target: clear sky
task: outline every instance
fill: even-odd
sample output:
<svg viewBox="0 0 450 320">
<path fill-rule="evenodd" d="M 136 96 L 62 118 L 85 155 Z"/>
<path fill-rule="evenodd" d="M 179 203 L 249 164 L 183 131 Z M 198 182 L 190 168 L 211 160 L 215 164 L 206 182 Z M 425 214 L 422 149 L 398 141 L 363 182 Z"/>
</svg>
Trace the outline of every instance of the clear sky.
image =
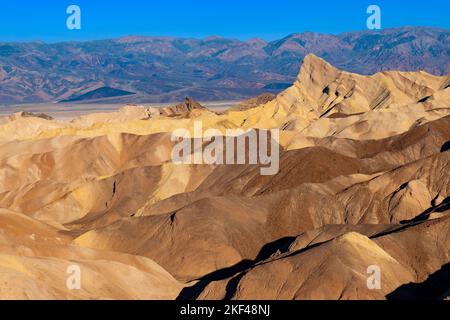
<svg viewBox="0 0 450 320">
<path fill-rule="evenodd" d="M 110 38 L 128 35 L 175 36 L 200 38 L 213 35 L 242 39 L 260 37 L 269 40 L 280 38 L 292 33 L 308 31 L 335 33 L 365 29 L 367 17 L 366 10 L 370 4 L 377 4 L 382 9 L 382 28 L 402 26 L 431 26 L 450 29 L 450 1 L 439 0 L 313 0 L 181 0 L 16 0 L 0 0 L 0 41 L 20 41 L 41 40 L 50 42 L 66 40 L 81 40 Z M 68 30 L 66 26 L 66 8 L 73 3 L 81 8 L 82 30 Z"/>
</svg>

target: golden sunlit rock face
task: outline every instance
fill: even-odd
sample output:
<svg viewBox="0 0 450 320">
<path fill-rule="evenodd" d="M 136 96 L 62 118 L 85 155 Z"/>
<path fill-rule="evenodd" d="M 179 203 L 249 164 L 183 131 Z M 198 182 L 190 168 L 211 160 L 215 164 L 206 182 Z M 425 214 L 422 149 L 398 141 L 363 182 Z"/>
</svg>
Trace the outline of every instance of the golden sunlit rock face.
<svg viewBox="0 0 450 320">
<path fill-rule="evenodd" d="M 425 291 L 435 299 L 447 298 L 448 284 L 441 280 L 429 291 L 429 279 L 442 277 L 450 262 L 450 96 L 449 77 L 437 77 L 424 72 L 386 72 L 365 76 L 341 71 L 314 55 L 308 55 L 295 83 L 277 96 L 263 95 L 221 113 L 208 110 L 191 98 L 174 107 L 154 108 L 127 106 L 117 112 L 90 114 L 71 120 L 57 120 L 42 114 L 21 113 L 0 117 L 0 299 L 376 299 L 418 297 Z M 225 135 L 227 129 L 279 129 L 279 169 L 275 175 L 261 175 L 259 164 L 179 164 L 172 161 L 173 131 L 182 128 L 192 131 L 198 121 L 206 129 L 217 129 Z"/>
</svg>

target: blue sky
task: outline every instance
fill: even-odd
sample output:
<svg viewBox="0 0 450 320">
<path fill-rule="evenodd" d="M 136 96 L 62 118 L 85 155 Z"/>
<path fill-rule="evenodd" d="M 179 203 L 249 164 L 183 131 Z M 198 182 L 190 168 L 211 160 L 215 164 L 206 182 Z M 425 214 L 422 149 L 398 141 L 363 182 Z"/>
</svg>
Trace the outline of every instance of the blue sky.
<svg viewBox="0 0 450 320">
<path fill-rule="evenodd" d="M 292 33 L 308 31 L 335 33 L 366 29 L 366 9 L 371 4 L 378 4 L 382 9 L 382 28 L 402 26 L 431 26 L 450 29 L 450 1 L 438 0 L 332 0 L 275 0 L 271 1 L 261 0 L 208 0 L 86 0 L 24 0 L 20 1 L 2 0 L 0 4 L 0 41 L 20 41 L 41 40 L 50 42 L 68 40 L 82 40 L 112 38 L 127 35 L 151 35 L 193 37 L 200 38 L 213 35 L 242 39 L 260 37 L 269 40 L 277 39 Z M 66 8 L 72 4 L 80 5 L 82 16 L 82 30 L 68 30 L 66 26 Z"/>
</svg>

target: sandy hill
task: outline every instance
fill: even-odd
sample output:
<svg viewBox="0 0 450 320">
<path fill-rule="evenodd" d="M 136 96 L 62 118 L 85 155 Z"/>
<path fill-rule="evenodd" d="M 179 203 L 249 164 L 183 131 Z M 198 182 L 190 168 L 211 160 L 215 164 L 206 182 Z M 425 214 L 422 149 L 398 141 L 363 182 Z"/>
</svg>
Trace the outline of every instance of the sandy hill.
<svg viewBox="0 0 450 320">
<path fill-rule="evenodd" d="M 190 97 L 178 105 L 159 109 L 128 105 L 117 112 L 91 114 L 71 120 L 56 120 L 41 114 L 18 113 L 0 118 L 0 297 L 27 299 L 267 299 L 377 299 L 427 296 L 441 298 L 449 288 L 443 275 L 450 260 L 449 224 L 450 168 L 450 89 L 448 76 L 433 76 L 424 72 L 383 72 L 367 76 L 342 71 L 314 55 L 308 55 L 293 85 L 276 96 L 264 95 L 245 102 L 222 114 L 211 112 Z M 193 130 L 194 121 L 202 121 L 204 129 L 280 129 L 280 169 L 274 176 L 261 176 L 259 165 L 181 165 L 173 163 L 171 133 L 178 128 Z M 66 268 L 75 262 L 83 272 L 82 290 L 74 291 L 66 289 Z M 370 291 L 367 286 L 367 267 L 378 265 L 382 273 L 382 289 Z M 441 286 L 430 285 L 437 278 Z"/>
</svg>

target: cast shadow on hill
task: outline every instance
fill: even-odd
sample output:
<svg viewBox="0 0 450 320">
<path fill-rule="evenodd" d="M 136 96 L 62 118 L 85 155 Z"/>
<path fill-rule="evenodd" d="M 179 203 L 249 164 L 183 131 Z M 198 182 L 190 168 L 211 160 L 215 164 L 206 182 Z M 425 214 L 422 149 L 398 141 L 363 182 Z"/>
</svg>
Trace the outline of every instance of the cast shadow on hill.
<svg viewBox="0 0 450 320">
<path fill-rule="evenodd" d="M 295 241 L 296 237 L 285 237 L 267 244 L 263 246 L 255 259 L 253 260 L 246 259 L 232 266 L 215 271 L 200 278 L 197 283 L 192 286 L 184 288 L 180 293 L 176 300 L 196 300 L 209 283 L 227 279 L 237 275 L 237 276 L 230 280 L 228 284 L 227 284 L 225 300 L 230 299 L 233 292 L 242 277 L 246 273 L 242 272 L 249 268 L 253 265 L 259 262 L 267 259 L 278 251 L 286 252 L 290 245 Z"/>
<path fill-rule="evenodd" d="M 410 220 L 404 220 L 400 222 L 401 225 L 415 223 L 427 220 L 432 213 L 441 213 L 450 210 L 450 197 L 446 197 L 442 202 L 442 203 L 436 206 L 431 207 L 416 217 Z"/>
<path fill-rule="evenodd" d="M 450 210 L 450 197 L 448 197 L 443 200 L 441 204 L 431 207 L 426 210 L 422 213 L 413 218 L 414 219 L 400 221 L 400 225 L 392 228 L 388 228 L 388 229 L 374 235 L 369 238 L 374 239 L 381 237 L 401 231 L 402 231 L 415 226 L 423 222 L 427 221 L 432 213 L 441 213 Z"/>
<path fill-rule="evenodd" d="M 442 153 L 450 150 L 450 141 L 446 141 L 448 142 L 445 142 L 441 148 L 440 152 Z"/>
<path fill-rule="evenodd" d="M 441 300 L 450 296 L 450 263 L 447 263 L 439 270 L 432 274 L 422 283 L 414 283 L 404 284 L 386 296 L 387 300 Z"/>
</svg>

